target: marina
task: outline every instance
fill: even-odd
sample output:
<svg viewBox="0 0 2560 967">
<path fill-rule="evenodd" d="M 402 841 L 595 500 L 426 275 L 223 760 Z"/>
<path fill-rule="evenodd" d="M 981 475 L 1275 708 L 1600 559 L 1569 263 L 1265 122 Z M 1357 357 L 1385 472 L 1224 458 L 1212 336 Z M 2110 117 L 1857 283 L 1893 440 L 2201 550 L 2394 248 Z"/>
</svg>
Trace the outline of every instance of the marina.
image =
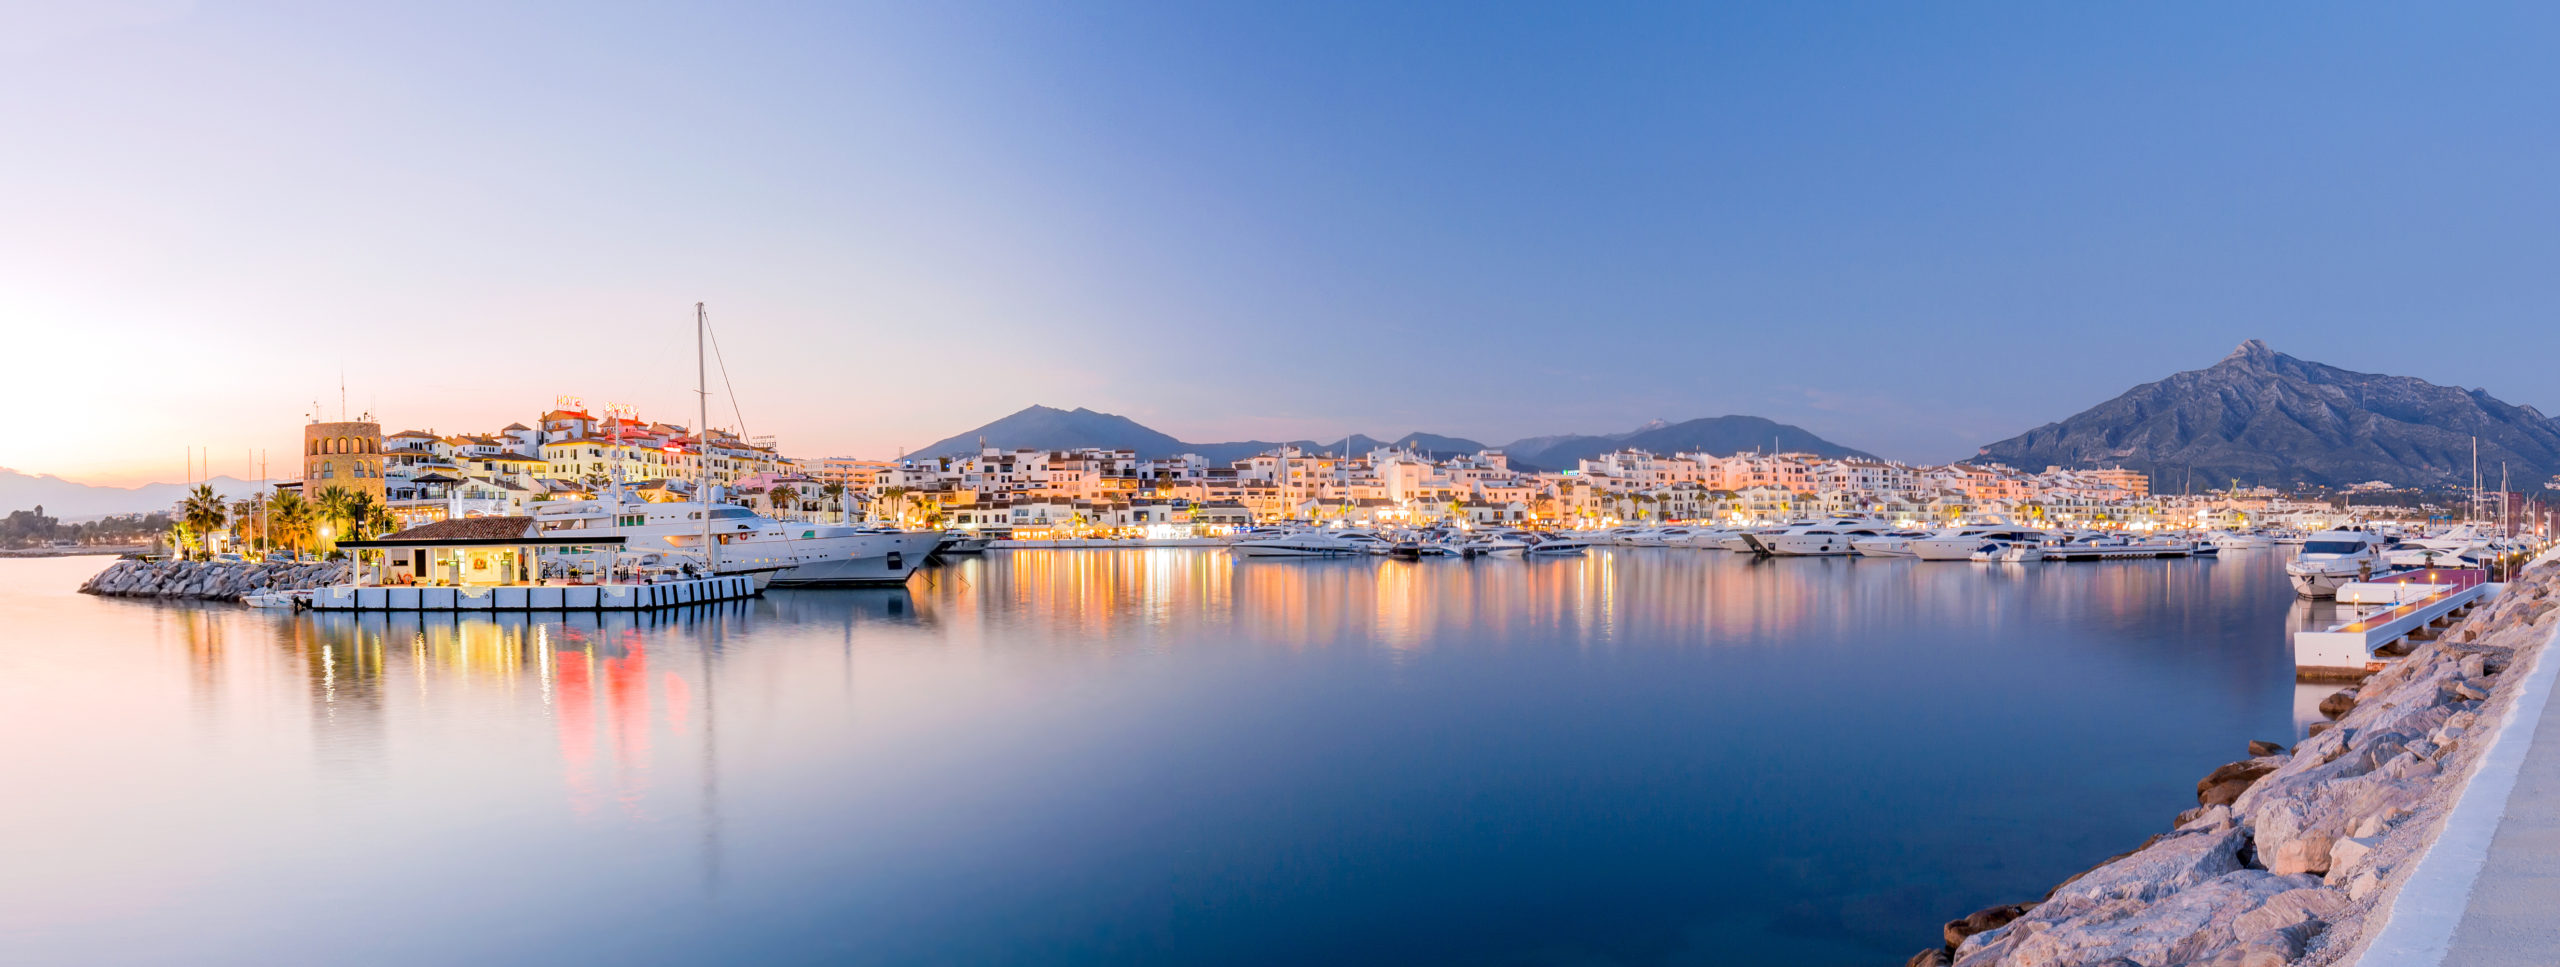
<svg viewBox="0 0 2560 967">
<path fill-rule="evenodd" d="M 1683 935 L 1712 930 L 1731 962 L 1846 967 L 1899 960 L 1952 913 L 2027 893 L 2141 841 L 2244 736 L 2298 736 L 2323 689 L 2296 684 L 2283 634 L 2294 599 L 2276 555 L 1999 569 L 1903 560 L 1796 558 L 1605 545 L 1563 557 L 1242 559 L 1216 547 L 1022 551 L 957 558 L 901 587 L 803 590 L 659 611 L 300 611 L 73 595 L 98 558 L 1 561 L 0 600 L 19 670 L 0 686 L 0 726 L 83 706 L 131 708 L 13 770 L 29 788 L 66 790 L 79 761 L 104 761 L 158 793 L 12 796 L 0 816 L 56 831 L 18 856 L 22 868 L 103 870 L 0 895 L 14 949 L 36 960 L 146 960 L 155 940 L 68 914 L 185 867 L 198 886 L 140 902 L 201 961 L 236 960 L 288 938 L 382 965 L 484 959 L 770 960 L 859 947 L 871 963 L 920 964 L 1038 946 L 1052 964 L 1496 960 L 1565 947 L 1632 963 L 1677 957 Z M 550 904 L 597 867 L 616 870 L 614 910 L 568 906 L 497 935 L 449 925 Z M 311 918 L 260 899 L 286 882 L 386 898 L 359 918 Z M 2074 750 L 2029 770 L 1983 770 L 1980 750 L 2014 746 L 2021 721 Z M 1130 921 L 1168 924 L 1129 941 L 1099 940 Z M 102 855 L 82 845 L 112 835 L 133 848 Z M 786 920 L 731 913 L 789 907 Z"/>
</svg>

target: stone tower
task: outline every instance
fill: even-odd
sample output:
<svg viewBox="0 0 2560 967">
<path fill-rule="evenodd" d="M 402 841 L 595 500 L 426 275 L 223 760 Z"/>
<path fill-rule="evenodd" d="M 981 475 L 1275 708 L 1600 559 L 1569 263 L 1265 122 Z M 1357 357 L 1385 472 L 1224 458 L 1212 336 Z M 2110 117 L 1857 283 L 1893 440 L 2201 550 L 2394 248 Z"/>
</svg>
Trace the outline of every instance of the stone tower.
<svg viewBox="0 0 2560 967">
<path fill-rule="evenodd" d="M 387 496 L 383 475 L 385 464 L 380 426 L 377 422 L 355 421 L 351 422 L 313 422 L 305 426 L 305 460 L 303 493 L 306 499 L 316 499 L 320 493 L 332 486 L 368 493 L 379 501 Z"/>
</svg>

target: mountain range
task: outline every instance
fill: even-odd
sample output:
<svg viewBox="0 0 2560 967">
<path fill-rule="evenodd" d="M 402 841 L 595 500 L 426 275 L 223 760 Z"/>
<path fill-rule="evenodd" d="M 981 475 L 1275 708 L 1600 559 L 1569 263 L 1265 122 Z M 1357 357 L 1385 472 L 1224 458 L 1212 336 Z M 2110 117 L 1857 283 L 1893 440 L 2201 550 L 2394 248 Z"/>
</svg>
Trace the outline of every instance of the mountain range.
<svg viewBox="0 0 2560 967">
<path fill-rule="evenodd" d="M 2538 489 L 2560 471 L 2560 424 L 2530 407 L 2505 403 L 2481 390 L 2443 386 L 2414 378 L 2361 373 L 2295 358 L 2252 339 L 2213 366 L 2141 385 L 2076 415 L 1981 448 L 1979 458 L 2024 468 L 2121 466 L 2148 472 L 2159 490 L 2224 486 L 2310 484 L 2334 487 L 2377 480 L 2404 487 L 2470 486 L 2475 437 L 2484 484 L 2495 487 L 2502 463 L 2520 489 Z"/>
<path fill-rule="evenodd" d="M 1002 448 L 1065 449 L 1092 447 L 1135 450 L 1142 458 L 1197 454 L 1213 461 L 1238 460 L 1285 445 L 1312 452 L 1365 453 L 1380 447 L 1410 449 L 1436 458 L 1470 454 L 1490 447 L 1473 439 L 1417 432 L 1388 440 L 1358 433 L 1334 440 L 1185 442 L 1121 416 L 1084 409 L 1064 410 L 1036 404 L 978 428 L 918 449 L 916 455 L 957 456 L 974 453 L 983 446 Z M 1783 450 L 1841 457 L 1871 455 L 1827 441 L 1801 428 L 1751 416 L 1718 416 L 1673 423 L 1657 420 L 1633 430 L 1617 434 L 1532 437 L 1502 447 L 1514 466 L 1526 468 L 1564 468 L 1615 449 L 1633 447 L 1661 453 L 1702 450 L 1724 454 L 1774 446 Z"/>
<path fill-rule="evenodd" d="M 2481 390 L 2444 386 L 2414 378 L 2362 373 L 2298 359 L 2251 339 L 2215 365 L 2143 384 L 2075 415 L 1981 448 L 1975 459 L 2023 468 L 2121 466 L 2148 472 L 2159 491 L 2200 490 L 2229 484 L 2341 486 L 2375 480 L 2406 488 L 2469 486 L 2475 437 L 2483 482 L 2495 487 L 2502 464 L 2518 489 L 2536 490 L 2560 474 L 2560 423 L 2529 406 L 2506 403 Z M 1186 442 L 1119 415 L 1036 405 L 914 451 L 924 455 L 963 455 L 985 445 L 1007 448 L 1127 448 L 1149 458 L 1194 453 L 1214 461 L 1233 461 L 1289 444 L 1311 452 L 1365 453 L 1383 446 L 1412 449 L 1439 459 L 1488 448 L 1474 439 L 1417 432 L 1386 440 L 1357 433 L 1337 440 Z M 1562 469 L 1617 448 L 1730 453 L 1769 448 L 1838 457 L 1870 456 L 1797 427 L 1754 416 L 1728 415 L 1672 423 L 1660 420 L 1620 433 L 1528 437 L 1500 446 L 1520 469 Z M 183 494 L 181 483 L 106 488 L 0 468 L 0 512 L 42 506 L 55 517 L 68 520 L 170 508 Z M 214 487 L 229 496 L 248 494 L 252 483 L 216 476 Z"/>
<path fill-rule="evenodd" d="M 113 515 L 169 509 L 182 499 L 189 486 L 176 483 L 157 483 L 128 487 L 113 487 L 78 483 L 50 475 L 29 474 L 0 467 L 0 513 L 42 506 L 46 514 L 62 521 L 78 521 Z M 252 495 L 260 489 L 256 483 L 219 475 L 208 481 L 220 495 L 234 499 Z"/>
</svg>

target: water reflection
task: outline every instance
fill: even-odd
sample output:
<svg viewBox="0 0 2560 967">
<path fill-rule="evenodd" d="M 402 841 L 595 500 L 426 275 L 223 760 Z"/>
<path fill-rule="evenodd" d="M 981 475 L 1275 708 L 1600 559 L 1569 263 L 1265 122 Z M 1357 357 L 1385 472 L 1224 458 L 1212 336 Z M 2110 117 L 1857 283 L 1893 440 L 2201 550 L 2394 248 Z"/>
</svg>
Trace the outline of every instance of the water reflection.
<svg viewBox="0 0 2560 967">
<path fill-rule="evenodd" d="M 2155 830 L 2191 798 L 2194 776 L 2296 723 L 2285 628 L 2300 619 L 2275 557 L 2003 567 L 1844 559 L 1769 561 L 1657 549 L 1531 561 L 1259 561 L 1194 549 L 993 554 L 929 571 L 904 590 L 773 592 L 759 599 L 649 614 L 281 614 L 34 594 L 78 577 L 0 561 L 0 617 L 24 631 L 1 651 L 0 722 L 20 732 L 91 722 L 57 748 L 0 752 L 43 795 L 0 803 L 0 818 L 60 836 L 13 858 L 58 886 L 0 883 L 0 929 L 50 960 L 154 960 L 155 942 L 118 927 L 146 917 L 213 961 L 308 949 L 377 962 L 738 959 L 1088 963 L 1520 961 L 1859 963 L 1893 959 L 1926 942 L 1949 913 L 2034 892 Z M 311 923 L 265 899 L 314 893 L 375 898 L 355 921 Z M 187 790 L 189 809 L 127 791 L 139 780 Z M 453 922 L 508 922 L 500 933 L 452 930 Z M 556 900 L 613 895 L 609 910 Z"/>
</svg>

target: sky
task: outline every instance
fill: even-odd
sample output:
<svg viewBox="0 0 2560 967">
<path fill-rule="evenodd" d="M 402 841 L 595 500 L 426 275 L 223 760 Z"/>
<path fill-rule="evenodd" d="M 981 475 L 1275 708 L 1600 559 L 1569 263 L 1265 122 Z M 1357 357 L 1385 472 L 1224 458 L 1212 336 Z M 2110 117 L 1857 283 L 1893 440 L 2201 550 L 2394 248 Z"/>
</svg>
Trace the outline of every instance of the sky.
<svg viewBox="0 0 2560 967">
<path fill-rule="evenodd" d="M 1729 413 L 1764 415 L 1899 460 L 1942 462 L 2260 339 L 2301 358 L 2485 389 L 2509 401 L 2560 410 L 2560 233 L 2560 8 L 2528 4 L 2067 4 L 929 3 L 863 4 L 0 2 L 0 313 L 10 354 L 0 466 L 106 484 L 180 479 L 189 446 L 238 476 L 258 449 L 289 468 L 308 415 L 372 410 L 392 429 L 483 430 L 531 420 L 562 394 L 691 423 L 694 303 L 707 303 L 735 393 L 717 392 L 714 422 L 777 435 L 791 455 L 892 456 L 1035 403 L 1120 413 L 1189 441 L 1427 432 L 1493 441 Z"/>
</svg>

